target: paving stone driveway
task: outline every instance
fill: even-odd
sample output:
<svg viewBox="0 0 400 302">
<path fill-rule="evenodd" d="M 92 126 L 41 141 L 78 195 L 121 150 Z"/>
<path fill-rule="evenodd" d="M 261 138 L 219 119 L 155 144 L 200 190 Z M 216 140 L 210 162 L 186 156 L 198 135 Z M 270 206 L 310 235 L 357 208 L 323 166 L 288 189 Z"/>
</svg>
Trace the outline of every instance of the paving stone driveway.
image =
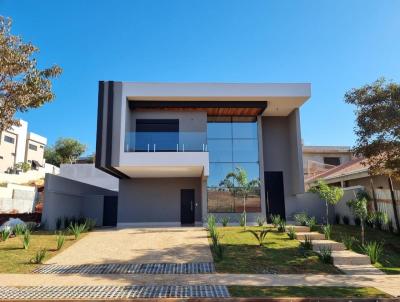
<svg viewBox="0 0 400 302">
<path fill-rule="evenodd" d="M 82 239 L 61 253 L 49 260 L 46 264 L 70 265 L 120 263 L 181 263 L 212 262 L 212 256 L 209 248 L 206 231 L 199 227 L 183 228 L 137 228 L 115 229 L 105 229 L 92 232 Z"/>
</svg>

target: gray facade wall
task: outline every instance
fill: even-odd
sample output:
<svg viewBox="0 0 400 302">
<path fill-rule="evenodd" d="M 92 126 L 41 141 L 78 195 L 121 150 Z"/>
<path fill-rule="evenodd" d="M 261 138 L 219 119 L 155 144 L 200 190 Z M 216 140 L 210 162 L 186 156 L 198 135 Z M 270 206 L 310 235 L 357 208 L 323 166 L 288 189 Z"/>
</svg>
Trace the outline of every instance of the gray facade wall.
<svg viewBox="0 0 400 302">
<path fill-rule="evenodd" d="M 196 222 L 201 222 L 202 218 L 201 211 L 201 178 L 142 178 L 140 179 L 121 179 L 119 187 L 118 214 L 118 224 L 122 225 L 127 224 L 153 223 L 157 222 L 162 223 L 180 223 L 180 199 L 181 189 L 195 189 L 195 218 Z"/>
<path fill-rule="evenodd" d="M 51 174 L 46 174 L 45 183 L 44 200 L 44 204 L 42 216 L 42 221 L 47 229 L 54 230 L 56 226 L 56 221 L 58 217 L 85 217 L 95 219 L 97 225 L 102 225 L 103 213 L 103 202 L 104 196 L 115 196 L 119 193 L 116 192 L 90 185 Z"/>
</svg>

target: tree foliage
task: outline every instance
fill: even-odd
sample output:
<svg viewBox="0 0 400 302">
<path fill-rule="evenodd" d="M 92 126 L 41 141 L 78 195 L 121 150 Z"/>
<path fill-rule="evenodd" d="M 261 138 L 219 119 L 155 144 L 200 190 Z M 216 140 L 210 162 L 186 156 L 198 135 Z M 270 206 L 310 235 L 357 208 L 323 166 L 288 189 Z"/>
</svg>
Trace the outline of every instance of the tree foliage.
<svg viewBox="0 0 400 302">
<path fill-rule="evenodd" d="M 365 241 L 365 221 L 367 220 L 368 216 L 368 211 L 367 207 L 369 199 L 369 198 L 368 194 L 364 191 L 358 191 L 354 199 L 348 201 L 347 204 L 350 209 L 351 209 L 355 217 L 359 218 L 361 222 L 361 237 L 362 245 L 364 245 Z"/>
<path fill-rule="evenodd" d="M 86 151 L 86 147 L 87 146 L 72 138 L 59 138 L 53 147 L 46 148 L 44 155 L 46 162 L 58 166 L 64 163 L 73 163 Z"/>
<path fill-rule="evenodd" d="M 355 154 L 366 158 L 366 162 L 370 167 L 370 171 L 371 175 L 388 174 L 400 180 L 400 85 L 381 78 L 381 79 L 357 89 L 352 89 L 345 94 L 345 102 L 356 106 L 356 124 L 355 133 L 358 137 L 356 145 L 354 149 Z"/>
<path fill-rule="evenodd" d="M 5 130 L 14 125 L 18 125 L 18 121 L 14 119 L 15 112 L 24 112 L 32 108 L 37 108 L 52 100 L 55 96 L 52 90 L 52 86 L 51 79 L 57 76 L 62 72 L 61 68 L 55 65 L 49 68 L 41 70 L 38 69 L 36 59 L 32 57 L 39 49 L 30 43 L 24 43 L 20 37 L 11 34 L 11 19 L 0 16 L 0 131 Z"/>
</svg>

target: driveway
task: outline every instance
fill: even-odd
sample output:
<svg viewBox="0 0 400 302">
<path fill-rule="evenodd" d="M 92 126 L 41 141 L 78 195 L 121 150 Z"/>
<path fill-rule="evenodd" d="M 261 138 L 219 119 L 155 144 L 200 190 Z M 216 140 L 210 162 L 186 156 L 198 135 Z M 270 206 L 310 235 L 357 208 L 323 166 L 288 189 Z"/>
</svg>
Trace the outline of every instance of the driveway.
<svg viewBox="0 0 400 302">
<path fill-rule="evenodd" d="M 69 265 L 92 264 L 121 263 L 181 263 L 204 262 L 212 262 L 212 256 L 209 248 L 206 230 L 202 228 L 137 228 L 115 229 L 100 230 L 92 232 L 71 246 L 61 253 L 49 260 L 47 264 Z"/>
</svg>

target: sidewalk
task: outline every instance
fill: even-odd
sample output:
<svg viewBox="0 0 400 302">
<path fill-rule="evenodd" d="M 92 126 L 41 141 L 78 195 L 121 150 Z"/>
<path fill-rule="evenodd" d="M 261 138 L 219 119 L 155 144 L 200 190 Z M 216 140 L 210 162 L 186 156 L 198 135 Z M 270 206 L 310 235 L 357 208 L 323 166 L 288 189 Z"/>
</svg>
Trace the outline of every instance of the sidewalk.
<svg viewBox="0 0 400 302">
<path fill-rule="evenodd" d="M 322 275 L 298 274 L 294 275 L 250 274 L 198 274 L 194 275 L 186 274 L 163 275 L 145 274 L 134 274 L 120 275 L 116 274 L 104 275 L 67 275 L 45 274 L 0 274 L 0 286 L 37 286 L 50 285 L 54 286 L 111 285 L 115 286 L 134 285 L 196 285 L 200 284 L 215 285 L 236 285 L 259 286 L 335 286 L 374 287 L 396 297 L 400 295 L 400 275 Z"/>
</svg>

